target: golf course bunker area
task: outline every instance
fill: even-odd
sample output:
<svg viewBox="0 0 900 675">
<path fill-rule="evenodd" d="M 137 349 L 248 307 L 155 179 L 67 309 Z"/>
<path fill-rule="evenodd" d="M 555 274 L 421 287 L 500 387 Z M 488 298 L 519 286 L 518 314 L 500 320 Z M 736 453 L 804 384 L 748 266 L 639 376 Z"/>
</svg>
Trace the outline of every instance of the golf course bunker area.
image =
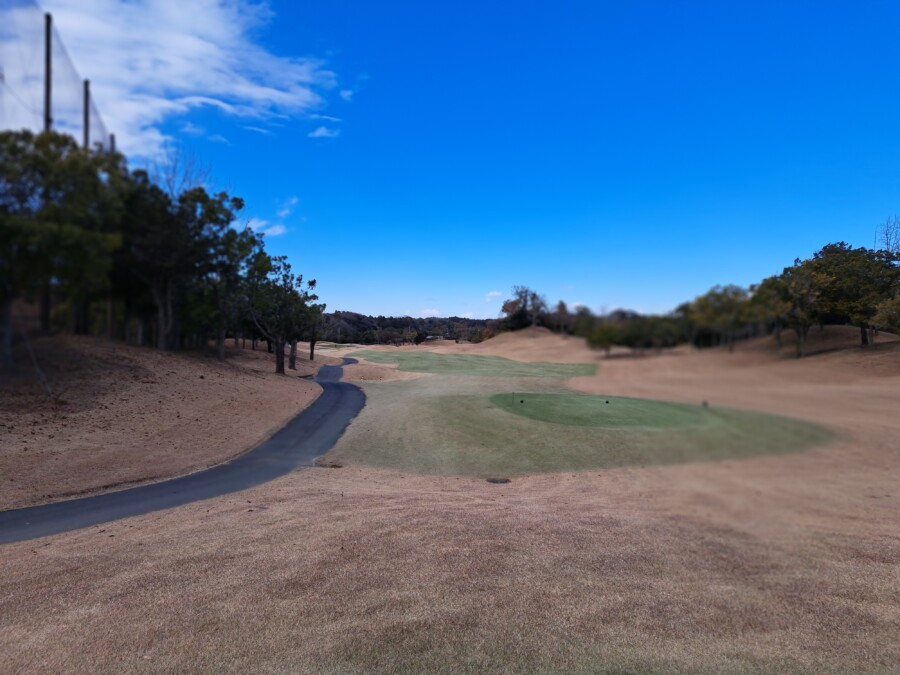
<svg viewBox="0 0 900 675">
<path fill-rule="evenodd" d="M 497 356 L 488 356 L 465 354 L 448 354 L 429 352 L 392 352 L 369 350 L 352 352 L 350 356 L 364 359 L 371 363 L 386 365 L 395 365 L 402 371 L 417 372 L 447 375 L 494 377 L 546 377 L 565 378 L 592 375 L 596 372 L 596 364 L 586 363 L 577 363 L 521 362 Z"/>
<path fill-rule="evenodd" d="M 804 421 L 749 411 L 631 398 L 586 395 L 566 392 L 436 393 L 436 389 L 396 387 L 389 399 L 377 397 L 385 406 L 339 443 L 333 458 L 359 464 L 428 473 L 468 475 L 486 478 L 609 468 L 708 461 L 801 451 L 826 444 L 834 435 L 824 427 Z"/>
</svg>

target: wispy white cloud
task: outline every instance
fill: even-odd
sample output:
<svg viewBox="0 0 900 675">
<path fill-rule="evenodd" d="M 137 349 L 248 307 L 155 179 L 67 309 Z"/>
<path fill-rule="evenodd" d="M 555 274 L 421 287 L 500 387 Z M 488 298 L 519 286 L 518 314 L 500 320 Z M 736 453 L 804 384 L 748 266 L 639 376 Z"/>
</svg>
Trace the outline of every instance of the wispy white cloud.
<svg viewBox="0 0 900 675">
<path fill-rule="evenodd" d="M 282 219 L 287 218 L 293 211 L 295 206 L 298 204 L 299 200 L 297 196 L 291 196 L 277 212 L 278 217 Z"/>
<path fill-rule="evenodd" d="M 227 145 L 232 145 L 230 141 L 225 137 L 219 134 L 213 134 L 207 138 L 210 142 Z"/>
<path fill-rule="evenodd" d="M 42 7 L 53 14 L 57 28 L 79 73 L 92 81 L 92 94 L 109 131 L 116 132 L 119 147 L 129 155 L 156 158 L 171 139 L 162 131 L 164 123 L 201 107 L 212 107 L 231 117 L 267 122 L 307 116 L 323 108 L 327 96 L 337 88 L 337 77 L 322 59 L 304 56 L 281 56 L 270 51 L 257 41 L 258 30 L 275 16 L 266 2 L 239 0 L 92 0 L 87 8 L 84 0 L 42 0 Z M 20 64 L 7 56 L 35 52 L 33 34 L 39 35 L 42 17 L 33 7 L 15 4 L 0 11 L 0 47 L 5 77 L 13 88 L 39 90 L 35 96 L 22 95 L 26 101 L 40 100 L 40 73 L 27 70 L 40 67 L 31 63 Z M 36 126 L 34 111 L 25 106 L 2 106 L 0 122 L 9 127 Z M 67 128 L 62 110 L 55 113 L 60 128 Z M 28 24 L 28 31 L 13 33 L 8 27 Z M 77 114 L 70 125 L 80 128 Z M 267 124 L 255 124 L 258 131 Z"/>
<path fill-rule="evenodd" d="M 354 91 L 351 89 L 344 89 L 339 92 L 340 97 L 344 100 L 349 102 L 353 100 L 354 95 Z"/>
<path fill-rule="evenodd" d="M 428 309 L 423 309 L 419 311 L 418 316 L 423 318 L 430 317 L 436 317 L 440 316 L 440 310 L 433 308 L 426 308 Z"/>
<path fill-rule="evenodd" d="M 241 128 L 261 134 L 270 136 L 274 133 L 270 130 L 259 127 L 253 126 L 244 126 Z"/>
<path fill-rule="evenodd" d="M 343 121 L 341 118 L 324 114 L 312 113 L 308 115 L 309 119 L 313 120 L 317 120 L 333 122 L 338 123 Z"/>
<path fill-rule="evenodd" d="M 490 291 L 486 294 L 484 299 L 485 303 L 490 303 L 495 298 L 500 297 L 504 294 L 499 291 Z"/>
<path fill-rule="evenodd" d="M 247 225 L 252 231 L 257 232 L 269 237 L 273 237 L 282 235 L 288 232 L 287 228 L 283 223 L 270 224 L 270 221 L 256 217 L 252 217 L 247 221 Z"/>
<path fill-rule="evenodd" d="M 288 230 L 284 224 L 278 223 L 264 230 L 263 234 L 268 237 L 272 237 L 279 236 L 285 234 Z"/>
<path fill-rule="evenodd" d="M 207 131 L 203 128 L 193 124 L 190 122 L 186 122 L 181 126 L 180 131 L 185 134 L 197 136 L 205 135 Z"/>
<path fill-rule="evenodd" d="M 324 126 L 321 126 L 316 129 L 308 134 L 308 137 L 313 138 L 334 138 L 340 135 L 340 130 L 334 129 L 330 129 Z"/>
</svg>

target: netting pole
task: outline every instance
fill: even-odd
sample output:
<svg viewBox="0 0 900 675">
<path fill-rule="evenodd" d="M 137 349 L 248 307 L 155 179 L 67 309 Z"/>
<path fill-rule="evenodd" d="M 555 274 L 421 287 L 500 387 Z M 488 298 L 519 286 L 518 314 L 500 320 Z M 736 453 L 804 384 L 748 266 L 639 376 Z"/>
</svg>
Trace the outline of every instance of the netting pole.
<svg viewBox="0 0 900 675">
<path fill-rule="evenodd" d="M 83 103 L 83 143 L 85 151 L 90 149 L 90 81 L 86 78 L 83 84 L 84 88 Z"/>
<path fill-rule="evenodd" d="M 114 133 L 109 133 L 109 147 L 110 153 L 115 154 L 116 152 L 116 137 Z"/>
<path fill-rule="evenodd" d="M 44 96 L 44 131 L 49 132 L 52 127 L 52 110 L 51 106 L 52 94 L 52 17 L 50 13 L 45 13 L 45 51 Z"/>
<path fill-rule="evenodd" d="M 45 13 L 45 60 L 44 83 L 44 132 L 50 132 L 52 128 L 52 19 L 51 13 Z M 49 279 L 44 279 L 42 284 L 39 313 L 40 329 L 42 333 L 48 333 L 50 329 L 50 319 L 52 299 Z"/>
</svg>

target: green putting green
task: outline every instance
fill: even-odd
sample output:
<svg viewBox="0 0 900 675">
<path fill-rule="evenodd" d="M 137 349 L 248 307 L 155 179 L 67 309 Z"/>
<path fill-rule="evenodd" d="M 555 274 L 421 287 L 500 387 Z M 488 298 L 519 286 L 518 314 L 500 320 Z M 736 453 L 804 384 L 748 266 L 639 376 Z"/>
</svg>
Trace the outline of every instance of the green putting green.
<svg viewBox="0 0 900 675">
<path fill-rule="evenodd" d="M 501 357 L 461 354 L 445 354 L 430 352 L 414 352 L 361 350 L 348 354 L 378 364 L 398 365 L 399 370 L 437 374 L 494 377 L 568 377 L 592 375 L 596 372 L 596 364 L 587 363 L 565 364 L 542 362 L 520 362 Z"/>
<path fill-rule="evenodd" d="M 803 421 L 748 411 L 628 398 L 591 396 L 572 393 L 443 393 L 436 378 L 432 387 L 424 381 L 376 385 L 365 388 L 372 395 L 360 419 L 360 431 L 347 434 L 332 454 L 348 462 L 430 473 L 484 476 L 511 476 L 539 473 L 717 460 L 801 451 L 828 442 L 833 434 L 823 427 Z"/>
<path fill-rule="evenodd" d="M 708 426 L 718 419 L 717 415 L 711 415 L 708 409 L 693 405 L 630 398 L 593 396 L 564 393 L 513 393 L 493 395 L 490 399 L 491 404 L 518 415 L 542 422 L 578 426 L 601 427 L 608 429 L 656 430 Z"/>
</svg>

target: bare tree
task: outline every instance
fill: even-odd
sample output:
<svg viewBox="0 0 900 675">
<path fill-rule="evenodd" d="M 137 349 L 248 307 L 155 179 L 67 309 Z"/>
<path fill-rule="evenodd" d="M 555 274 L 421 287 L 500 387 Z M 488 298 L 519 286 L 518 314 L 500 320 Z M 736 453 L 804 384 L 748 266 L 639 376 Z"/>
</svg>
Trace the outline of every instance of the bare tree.
<svg viewBox="0 0 900 675">
<path fill-rule="evenodd" d="M 181 145 L 169 144 L 164 149 L 159 159 L 154 162 L 149 173 L 152 181 L 167 193 L 170 198 L 175 200 L 183 193 L 196 187 L 208 187 L 207 183 L 211 174 L 211 169 L 209 165 L 198 158 L 195 153 Z"/>
<path fill-rule="evenodd" d="M 895 215 L 891 218 L 888 218 L 882 226 L 879 233 L 883 249 L 895 254 L 900 254 L 900 216 Z"/>
</svg>

